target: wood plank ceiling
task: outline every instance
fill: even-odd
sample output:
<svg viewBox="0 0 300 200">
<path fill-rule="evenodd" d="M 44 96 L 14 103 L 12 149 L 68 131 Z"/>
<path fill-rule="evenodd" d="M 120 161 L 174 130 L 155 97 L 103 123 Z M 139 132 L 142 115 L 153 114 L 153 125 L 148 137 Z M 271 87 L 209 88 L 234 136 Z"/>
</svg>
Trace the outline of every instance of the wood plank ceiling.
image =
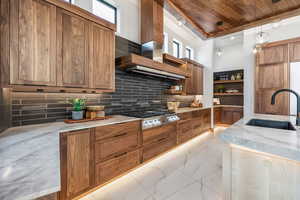
<svg viewBox="0 0 300 200">
<path fill-rule="evenodd" d="M 300 0 L 165 0 L 165 7 L 179 19 L 184 19 L 189 27 L 194 31 L 200 34 L 204 38 L 215 37 L 224 35 L 259 25 L 269 23 L 273 21 L 293 16 L 300 15 Z"/>
</svg>

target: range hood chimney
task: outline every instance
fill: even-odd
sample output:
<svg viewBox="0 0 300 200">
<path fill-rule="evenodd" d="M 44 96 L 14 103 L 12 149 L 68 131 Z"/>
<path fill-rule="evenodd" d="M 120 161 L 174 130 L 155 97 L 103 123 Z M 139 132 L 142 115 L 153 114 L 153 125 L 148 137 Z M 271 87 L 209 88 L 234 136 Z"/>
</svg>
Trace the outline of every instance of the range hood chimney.
<svg viewBox="0 0 300 200">
<path fill-rule="evenodd" d="M 163 34 L 164 16 L 163 11 L 164 4 L 163 0 L 141 0 L 141 31 L 142 51 L 142 55 L 146 57 L 162 63 L 163 61 L 163 55 L 162 57 L 163 52 L 163 48 L 164 38 Z"/>
<path fill-rule="evenodd" d="M 128 56 L 122 57 L 117 60 L 117 64 L 126 71 L 131 72 L 147 75 L 163 78 L 174 80 L 181 80 L 186 78 L 190 76 L 190 74 L 186 72 L 186 67 L 177 67 L 164 63 L 163 48 L 164 39 L 163 32 L 164 16 L 163 14 L 164 0 L 141 0 L 141 34 L 142 52 L 142 56 L 132 54 Z M 187 63 L 183 63 L 184 66 Z"/>
</svg>

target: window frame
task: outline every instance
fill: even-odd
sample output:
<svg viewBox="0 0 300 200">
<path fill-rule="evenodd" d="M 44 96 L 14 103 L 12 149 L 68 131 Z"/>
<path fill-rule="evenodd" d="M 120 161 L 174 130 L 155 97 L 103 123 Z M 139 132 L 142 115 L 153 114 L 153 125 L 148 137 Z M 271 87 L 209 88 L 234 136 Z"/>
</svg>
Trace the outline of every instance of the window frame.
<svg viewBox="0 0 300 200">
<path fill-rule="evenodd" d="M 94 0 L 92 1 L 97 1 L 104 4 L 105 5 L 113 9 L 114 11 L 114 21 L 115 23 L 113 24 L 118 25 L 118 8 L 105 0 Z M 93 11 L 93 14 L 97 15 L 94 12 L 94 9 L 94 7 L 92 13 Z M 98 16 L 99 17 L 101 16 L 96 15 Z"/>
<path fill-rule="evenodd" d="M 164 42 L 163 47 L 164 53 L 168 53 L 169 49 L 169 40 L 168 33 L 164 32 L 163 35 L 164 33 Z"/>
<path fill-rule="evenodd" d="M 187 58 L 192 60 L 194 57 L 193 53 L 194 53 L 193 49 L 191 47 L 187 46 L 185 48 L 185 55 Z M 190 58 L 187 54 L 187 52 L 189 52 Z"/>
<path fill-rule="evenodd" d="M 174 39 L 173 38 L 173 43 L 172 41 L 173 47 L 173 56 L 177 57 L 175 58 L 180 58 L 181 54 L 180 52 L 181 50 L 181 44 L 178 40 Z M 177 55 L 174 55 L 175 54 L 174 49 L 174 43 L 177 47 Z"/>
</svg>

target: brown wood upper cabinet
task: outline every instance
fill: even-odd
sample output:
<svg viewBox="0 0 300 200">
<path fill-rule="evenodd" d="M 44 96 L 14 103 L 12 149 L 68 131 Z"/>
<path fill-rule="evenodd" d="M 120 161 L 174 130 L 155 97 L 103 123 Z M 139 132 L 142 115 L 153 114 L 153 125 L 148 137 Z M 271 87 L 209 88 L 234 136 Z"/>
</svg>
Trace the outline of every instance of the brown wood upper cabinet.
<svg viewBox="0 0 300 200">
<path fill-rule="evenodd" d="M 89 67 L 88 63 L 89 51 L 89 42 L 92 38 L 89 38 L 89 21 L 70 12 L 66 11 L 62 9 L 58 9 L 57 16 L 57 44 L 58 46 L 57 51 L 58 81 L 58 85 L 64 87 L 78 87 L 87 88 L 89 85 Z"/>
<path fill-rule="evenodd" d="M 0 12 L 1 16 L 1 52 L 0 56 L 1 64 L 1 86 L 11 86 L 19 91 L 36 91 L 39 87 L 48 91 L 68 91 L 68 89 L 73 92 L 89 91 L 94 92 L 110 92 L 114 91 L 115 85 L 115 71 L 114 67 L 115 53 L 115 25 L 112 24 L 87 12 L 76 6 L 64 2 L 60 0 L 0 0 L 1 8 Z"/>
<path fill-rule="evenodd" d="M 297 42 L 291 43 L 290 44 L 290 62 L 300 62 L 300 41 Z"/>
<path fill-rule="evenodd" d="M 288 58 L 287 49 L 287 45 L 278 45 L 276 46 L 264 47 L 260 53 L 256 55 L 258 55 L 258 64 L 261 65 L 271 64 L 282 63 L 287 62 Z"/>
<path fill-rule="evenodd" d="M 10 32 L 10 46 L 4 48 L 10 48 L 11 55 L 10 56 L 10 78 L 11 76 L 10 84 L 25 85 L 36 85 L 55 86 L 56 84 L 56 37 L 56 7 L 42 0 L 9 0 L 5 1 L 1 1 L 1 4 L 10 4 L 10 20 L 9 18 L 11 27 Z"/>
<path fill-rule="evenodd" d="M 273 93 L 280 89 L 289 88 L 289 69 L 288 60 L 286 59 L 288 52 L 288 45 L 279 44 L 281 45 L 270 46 L 263 48 L 261 52 L 257 56 L 258 62 L 256 68 L 256 85 L 255 83 L 256 91 L 256 99 L 255 112 L 263 114 L 278 114 L 285 115 L 289 113 L 289 94 L 285 93 L 279 95 L 275 105 L 271 105 L 271 97 Z"/>
<path fill-rule="evenodd" d="M 91 71 L 90 82 L 90 88 L 98 89 L 111 90 L 115 90 L 115 34 L 111 30 L 97 24 L 91 24 L 90 41 L 90 47 L 91 45 L 90 52 L 90 67 Z"/>
<path fill-rule="evenodd" d="M 185 81 L 184 88 L 184 93 L 187 95 L 202 95 L 203 93 L 203 66 L 199 64 L 194 61 L 187 59 L 182 59 L 186 61 L 187 61 L 187 70 L 189 74 L 190 72 L 191 77 L 186 79 Z"/>
</svg>

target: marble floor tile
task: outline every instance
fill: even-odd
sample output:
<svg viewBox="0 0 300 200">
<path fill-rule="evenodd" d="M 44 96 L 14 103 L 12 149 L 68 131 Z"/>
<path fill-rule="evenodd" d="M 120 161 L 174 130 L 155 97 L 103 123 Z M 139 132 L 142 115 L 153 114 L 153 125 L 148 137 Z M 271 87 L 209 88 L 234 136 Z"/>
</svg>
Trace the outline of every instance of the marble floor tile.
<svg viewBox="0 0 300 200">
<path fill-rule="evenodd" d="M 205 134 L 195 139 L 156 159 L 98 190 L 81 199 L 82 200 L 181 200 L 185 199 L 190 200 L 221 200 L 222 188 L 222 149 L 224 144 L 219 140 L 218 135 L 225 129 L 220 128 L 215 134 Z"/>
<path fill-rule="evenodd" d="M 206 186 L 200 183 L 199 183 L 196 182 L 192 184 L 187 186 L 181 190 L 171 196 L 172 197 L 167 198 L 167 200 L 209 200 L 221 200 L 220 196 Z"/>
</svg>

